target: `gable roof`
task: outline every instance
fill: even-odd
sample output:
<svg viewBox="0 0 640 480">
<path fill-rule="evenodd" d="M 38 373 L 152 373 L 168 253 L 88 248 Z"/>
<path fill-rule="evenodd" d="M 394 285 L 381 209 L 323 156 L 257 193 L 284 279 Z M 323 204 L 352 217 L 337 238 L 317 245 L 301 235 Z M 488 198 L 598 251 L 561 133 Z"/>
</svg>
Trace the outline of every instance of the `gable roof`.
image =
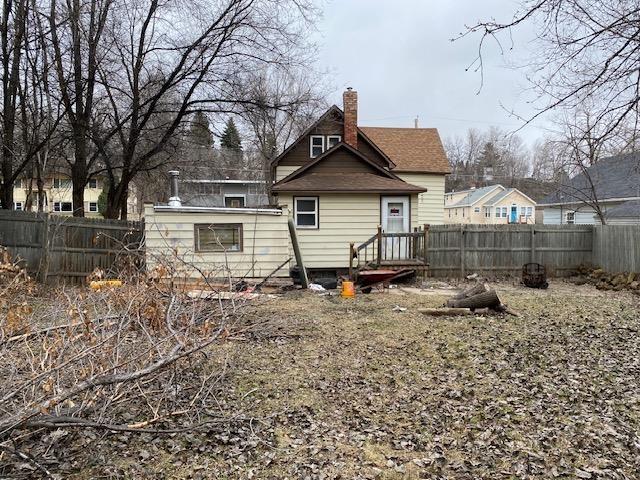
<svg viewBox="0 0 640 480">
<path fill-rule="evenodd" d="M 271 165 L 274 166 L 278 164 L 278 162 L 292 150 L 308 135 L 320 124 L 329 117 L 332 113 L 337 115 L 341 118 L 345 118 L 343 112 L 337 105 L 333 105 L 302 133 L 298 137 L 295 141 L 290 144 L 284 151 L 271 161 Z M 394 163 L 385 152 L 380 149 L 359 127 L 358 132 L 363 139 L 375 150 L 380 154 L 389 165 L 392 169 L 395 165 Z"/>
<path fill-rule="evenodd" d="M 396 166 L 393 170 L 400 172 L 438 173 L 445 174 L 450 173 L 450 168 L 443 145 L 438 132 L 436 128 L 400 128 L 378 127 L 361 127 L 361 129 L 382 151 L 386 153 Z"/>
<path fill-rule="evenodd" d="M 630 200 L 611 208 L 608 208 L 605 215 L 607 219 L 612 218 L 624 218 L 633 217 L 640 218 L 640 200 Z"/>
<path fill-rule="evenodd" d="M 528 200 L 535 205 L 536 202 L 522 192 L 515 188 L 509 188 L 505 190 L 492 197 L 485 202 L 483 202 L 483 205 L 490 206 L 494 205 L 511 194 L 517 192 Z"/>
<path fill-rule="evenodd" d="M 449 205 L 445 205 L 445 208 L 458 207 L 471 206 L 476 203 L 484 197 L 497 189 L 505 190 L 502 185 L 497 184 L 490 186 L 468 190 L 466 195 L 460 200 L 454 204 Z M 447 194 L 456 193 L 465 193 L 463 192 L 447 192 Z"/>
<path fill-rule="evenodd" d="M 346 143 L 340 142 L 325 152 L 273 185 L 272 192 L 351 192 L 355 191 L 368 192 L 413 192 L 417 193 L 427 191 L 424 188 L 409 184 L 369 159 L 359 151 Z M 319 173 L 309 172 L 312 168 L 343 149 L 371 168 L 371 172 L 330 172 Z"/>
<path fill-rule="evenodd" d="M 594 194 L 600 201 L 609 199 L 632 198 L 640 196 L 640 152 L 625 154 L 604 158 L 594 165 L 587 169 L 587 174 L 581 173 L 573 177 L 567 182 L 545 198 L 538 203 L 545 205 L 578 203 L 586 201 L 593 200 Z M 593 191 L 590 187 L 593 182 Z"/>
</svg>

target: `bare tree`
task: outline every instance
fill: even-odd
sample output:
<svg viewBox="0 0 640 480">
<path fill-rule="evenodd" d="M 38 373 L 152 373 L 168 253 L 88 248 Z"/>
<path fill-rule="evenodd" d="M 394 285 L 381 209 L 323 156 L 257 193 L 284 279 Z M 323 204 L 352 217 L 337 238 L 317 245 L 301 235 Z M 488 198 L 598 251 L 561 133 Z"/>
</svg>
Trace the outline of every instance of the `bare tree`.
<svg viewBox="0 0 640 480">
<path fill-rule="evenodd" d="M 0 141 L 2 145 L 0 164 L 1 169 L 0 200 L 3 209 L 13 209 L 13 193 L 14 183 L 22 169 L 16 166 L 16 138 L 18 119 L 20 76 L 22 54 L 25 48 L 27 17 L 29 9 L 29 0 L 4 0 L 0 28 L 0 51 L 2 67 L 2 115 L 0 129 Z"/>
<path fill-rule="evenodd" d="M 126 217 L 126 200 L 130 183 L 139 172 L 154 170 L 168 162 L 167 148 L 171 148 L 171 141 L 182 137 L 186 122 L 197 112 L 216 115 L 240 112 L 257 101 L 239 87 L 252 72 L 267 65 L 295 64 L 302 57 L 301 50 L 306 42 L 303 31 L 307 11 L 311 8 L 308 2 L 272 0 L 226 0 L 222 2 L 188 2 L 180 6 L 143 0 L 123 5 L 126 11 L 112 17 L 109 24 L 110 46 L 108 61 L 103 61 L 99 67 L 102 85 L 108 99 L 109 130 L 97 141 L 110 184 L 106 217 Z M 177 13 L 184 20 L 177 22 Z"/>
<path fill-rule="evenodd" d="M 530 77 L 531 84 L 539 94 L 540 109 L 528 122 L 549 111 L 574 109 L 585 103 L 593 106 L 591 125 L 607 125 L 589 136 L 599 142 L 618 130 L 623 129 L 637 134 L 640 94 L 640 4 L 635 0 L 520 0 L 520 6 L 511 20 L 500 22 L 492 19 L 469 26 L 461 36 L 480 35 L 478 55 L 472 65 L 482 71 L 483 53 L 487 45 L 487 40 L 496 40 L 501 50 L 503 40 L 512 41 L 512 31 L 525 23 L 535 24 L 537 35 L 535 47 L 537 58 L 533 59 Z"/>
<path fill-rule="evenodd" d="M 72 184 L 73 216 L 84 216 L 84 189 L 90 177 L 91 169 L 96 156 L 92 156 L 92 129 L 98 84 L 98 67 L 104 54 L 104 30 L 114 0 L 90 0 L 86 2 L 78 0 L 71 0 L 62 4 L 55 0 L 50 0 L 48 18 L 50 32 L 48 40 L 51 45 L 57 83 L 56 87 L 63 104 L 71 142 L 72 154 L 66 157 L 71 172 Z"/>
</svg>

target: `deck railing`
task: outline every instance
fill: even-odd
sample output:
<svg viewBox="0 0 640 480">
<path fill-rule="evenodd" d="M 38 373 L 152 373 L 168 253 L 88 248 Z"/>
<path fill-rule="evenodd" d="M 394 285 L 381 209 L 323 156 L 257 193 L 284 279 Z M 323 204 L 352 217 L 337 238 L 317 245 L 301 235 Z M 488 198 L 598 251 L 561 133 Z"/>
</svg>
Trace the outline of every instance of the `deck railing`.
<svg viewBox="0 0 640 480">
<path fill-rule="evenodd" d="M 423 227 L 415 228 L 413 232 L 391 233 L 381 231 L 383 227 L 379 226 L 377 233 L 360 245 L 350 244 L 350 255 L 349 272 L 351 277 L 355 271 L 370 267 L 372 268 L 384 265 L 427 264 L 427 248 L 429 225 Z"/>
</svg>

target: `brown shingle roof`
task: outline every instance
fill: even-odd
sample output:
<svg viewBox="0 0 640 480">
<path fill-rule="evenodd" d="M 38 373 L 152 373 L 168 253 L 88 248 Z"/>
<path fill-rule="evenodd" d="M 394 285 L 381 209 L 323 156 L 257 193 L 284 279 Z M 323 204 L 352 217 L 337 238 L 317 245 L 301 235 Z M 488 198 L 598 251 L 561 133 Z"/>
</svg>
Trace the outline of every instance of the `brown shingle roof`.
<svg viewBox="0 0 640 480">
<path fill-rule="evenodd" d="M 374 173 L 359 173 L 311 173 L 286 181 L 282 181 L 272 187 L 272 191 L 277 192 L 332 192 L 339 193 L 352 192 L 415 193 L 425 192 L 427 189 L 409 184 L 399 179 L 381 176 Z"/>
<path fill-rule="evenodd" d="M 396 166 L 392 171 L 397 172 L 443 173 L 450 173 L 450 168 L 437 128 L 398 128 L 376 127 L 360 127 L 361 131 L 373 141 L 377 146 L 381 148 Z"/>
</svg>

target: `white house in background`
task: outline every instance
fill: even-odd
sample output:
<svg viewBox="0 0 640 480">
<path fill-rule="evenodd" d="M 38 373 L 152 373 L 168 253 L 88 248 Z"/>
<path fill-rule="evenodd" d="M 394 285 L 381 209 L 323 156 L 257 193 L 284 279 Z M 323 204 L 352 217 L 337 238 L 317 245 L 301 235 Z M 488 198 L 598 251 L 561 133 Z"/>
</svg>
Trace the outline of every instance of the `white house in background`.
<svg viewBox="0 0 640 480">
<path fill-rule="evenodd" d="M 513 188 L 506 188 L 501 185 L 497 184 L 484 187 L 455 192 L 446 192 L 445 197 L 445 215 L 444 220 L 446 224 L 535 224 L 535 216 L 536 202 L 517 189 Z"/>
<path fill-rule="evenodd" d="M 598 204 L 604 216 L 606 223 L 617 224 L 628 224 L 639 223 L 640 215 L 640 159 L 640 152 L 635 152 L 626 154 L 601 159 L 598 163 L 575 176 L 541 201 L 539 206 L 543 211 L 543 224 L 601 224 L 594 205 Z"/>
</svg>

